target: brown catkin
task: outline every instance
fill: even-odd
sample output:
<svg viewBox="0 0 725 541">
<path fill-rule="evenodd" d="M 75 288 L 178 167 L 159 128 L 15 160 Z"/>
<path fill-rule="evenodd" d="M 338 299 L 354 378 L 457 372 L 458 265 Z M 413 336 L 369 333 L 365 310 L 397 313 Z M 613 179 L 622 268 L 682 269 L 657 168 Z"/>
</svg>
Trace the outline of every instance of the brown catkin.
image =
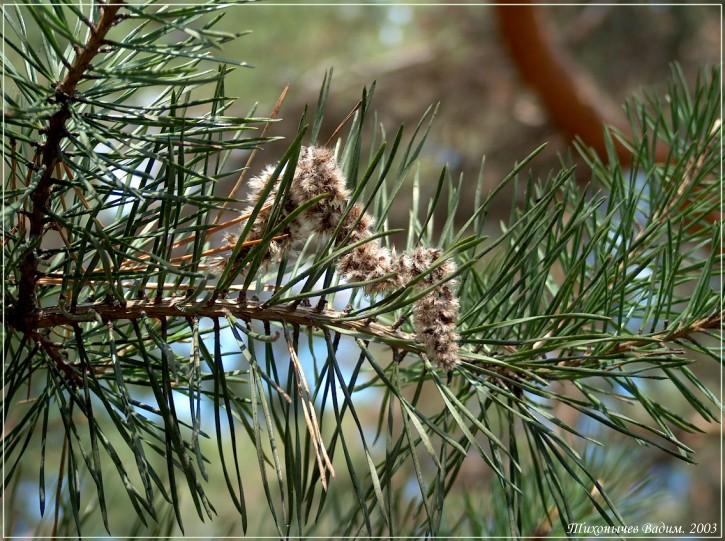
<svg viewBox="0 0 725 541">
<path fill-rule="evenodd" d="M 453 369 L 458 362 L 458 342 L 459 336 L 456 331 L 456 325 L 459 303 L 454 291 L 455 281 L 450 280 L 441 284 L 413 304 L 413 324 L 418 340 L 425 345 L 428 355 L 442 367 L 448 370 Z M 401 258 L 399 273 L 409 281 L 429 269 L 440 255 L 440 251 L 436 249 L 417 248 Z M 456 270 L 453 262 L 446 260 L 416 284 L 416 290 L 423 290 L 429 288 Z"/>
<path fill-rule="evenodd" d="M 302 147 L 295 171 L 279 220 L 282 220 L 297 207 L 317 196 L 327 193 L 327 197 L 300 214 L 282 233 L 287 236 L 271 243 L 264 257 L 266 263 L 279 258 L 284 254 L 299 251 L 311 234 L 333 235 L 337 229 L 337 241 L 352 244 L 371 239 L 375 220 L 358 204 L 352 205 L 345 216 L 350 196 L 343 173 L 338 167 L 330 150 L 322 147 Z M 427 355 L 441 367 L 451 371 L 458 363 L 459 337 L 456 331 L 456 325 L 459 303 L 454 291 L 455 281 L 440 282 L 455 272 L 456 266 L 450 259 L 441 263 L 416 284 L 415 291 L 422 291 L 438 284 L 434 289 L 413 304 L 413 325 L 417 338 L 425 347 Z M 364 291 L 372 295 L 389 293 L 403 287 L 416 277 L 428 271 L 441 254 L 441 250 L 429 248 L 416 248 L 401 254 L 381 245 L 377 238 L 359 245 L 340 258 L 337 268 L 339 273 L 351 282 L 375 281 L 364 286 Z M 248 206 L 243 212 L 248 213 L 252 211 L 268 183 L 275 168 L 270 166 L 249 183 Z M 271 209 L 259 213 L 245 240 L 260 239 L 268 225 Z M 264 206 L 273 204 L 279 189 L 279 178 L 264 201 Z"/>
</svg>

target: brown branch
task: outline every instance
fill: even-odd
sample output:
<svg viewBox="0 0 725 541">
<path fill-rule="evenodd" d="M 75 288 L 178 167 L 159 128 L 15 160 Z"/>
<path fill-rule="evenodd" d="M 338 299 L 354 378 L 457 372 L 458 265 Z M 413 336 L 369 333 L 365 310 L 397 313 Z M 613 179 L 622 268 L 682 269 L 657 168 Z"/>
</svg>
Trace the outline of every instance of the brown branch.
<svg viewBox="0 0 725 541">
<path fill-rule="evenodd" d="M 50 307 L 39 310 L 37 318 L 37 329 L 61 326 L 71 326 L 83 322 L 101 321 L 134 320 L 144 317 L 163 319 L 171 317 L 198 317 L 221 318 L 231 315 L 240 319 L 283 323 L 337 331 L 383 342 L 403 352 L 419 354 L 424 350 L 413 334 L 402 332 L 390 326 L 371 321 L 367 318 L 359 320 L 347 320 L 348 313 L 289 304 L 266 307 L 260 302 L 240 302 L 219 299 L 212 303 L 189 304 L 187 299 L 179 297 L 156 300 L 126 300 L 123 305 L 102 302 L 79 304 L 71 314 L 59 307 Z M 614 342 L 609 354 L 625 354 L 637 348 L 655 343 L 663 344 L 685 339 L 689 336 L 720 327 L 725 316 L 724 312 L 714 314 L 688 325 L 625 341 Z M 468 363 L 485 365 L 492 371 L 520 380 L 521 374 L 514 374 L 505 366 L 493 365 L 477 359 L 467 358 Z M 575 366 L 581 366 L 590 357 L 586 355 L 561 364 Z M 551 373 L 538 374 L 542 379 L 548 379 Z M 461 357 L 466 357 L 466 353 L 461 351 Z"/>
<path fill-rule="evenodd" d="M 123 4 L 123 0 L 111 0 L 110 4 L 100 7 L 101 17 L 99 23 L 90 25 L 91 33 L 86 45 L 76 50 L 76 57 L 65 78 L 56 85 L 54 99 L 61 106 L 50 118 L 47 126 L 44 130 L 46 141 L 40 148 L 41 159 L 38 184 L 31 196 L 31 208 L 29 212 L 29 246 L 19 265 L 20 276 L 17 305 L 11 318 L 14 326 L 23 332 L 31 332 L 36 326 L 38 316 L 37 307 L 36 283 L 38 272 L 38 262 L 35 251 L 44 233 L 47 213 L 53 184 L 53 171 L 62 158 L 61 144 L 67 135 L 66 125 L 71 115 L 69 101 L 75 92 L 78 84 L 91 65 L 91 61 L 98 53 L 110 28 L 115 24 L 117 13 Z"/>
<path fill-rule="evenodd" d="M 597 362 L 604 355 L 625 355 L 630 354 L 645 357 L 648 353 L 636 349 L 653 345 L 662 347 L 668 344 L 677 344 L 695 335 L 722 328 L 725 317 L 725 309 L 688 324 L 680 326 L 674 329 L 665 329 L 661 331 L 628 340 L 612 340 L 611 347 L 595 356 L 589 352 L 571 359 L 559 361 L 556 366 L 560 368 L 573 367 L 581 367 L 593 361 Z M 468 359 L 468 363 L 484 366 L 499 376 L 503 376 L 507 380 L 518 381 L 533 379 L 504 365 L 495 365 L 476 359 Z M 556 379 L 556 369 L 546 368 L 535 375 L 544 380 Z M 508 353 L 515 354 L 521 352 L 518 348 L 511 346 L 504 346 Z M 616 370 L 621 367 L 622 363 L 615 363 L 608 366 L 605 370 Z M 534 343 L 534 349 L 540 348 L 544 341 Z M 499 378 L 493 375 L 489 375 L 486 380 L 493 381 Z M 683 353 L 670 348 L 670 354 Z M 550 337 L 554 334 L 550 332 L 545 337 Z"/>
<path fill-rule="evenodd" d="M 249 301 L 243 304 L 233 301 L 220 299 L 211 304 L 205 303 L 191 304 L 182 297 L 160 299 L 158 302 L 151 300 L 126 300 L 122 306 L 115 306 L 105 302 L 78 304 L 71 315 L 59 307 L 40 308 L 37 315 L 37 328 L 44 328 L 96 321 L 98 316 L 105 322 L 117 320 L 134 320 L 145 316 L 153 318 L 182 317 L 199 317 L 222 318 L 230 314 L 239 319 L 253 319 L 263 321 L 270 321 L 328 329 L 363 335 L 368 338 L 375 338 L 383 342 L 394 344 L 396 348 L 411 352 L 421 352 L 421 347 L 414 345 L 414 335 L 394 330 L 389 326 L 365 320 L 346 320 L 348 313 L 331 310 L 322 310 L 312 307 L 281 305 L 263 308 L 261 303 Z"/>
<path fill-rule="evenodd" d="M 61 83 L 56 86 L 56 90 L 67 95 L 72 95 L 75 91 L 78 84 L 89 67 L 93 58 L 98 54 L 99 50 L 103 43 L 107 34 L 111 28 L 116 22 L 117 13 L 124 3 L 124 0 L 112 0 L 106 5 L 100 7 L 101 19 L 97 25 L 91 24 L 90 26 L 91 34 L 88 41 L 84 47 L 80 48 L 69 72 Z"/>
<path fill-rule="evenodd" d="M 549 18 L 550 8 L 533 0 L 507 0 L 494 6 L 502 39 L 519 73 L 540 97 L 552 121 L 568 139 L 580 138 L 585 144 L 593 149 L 602 160 L 607 161 L 609 151 L 602 127 L 608 124 L 631 138 L 632 130 L 620 109 L 607 94 L 601 91 L 591 77 L 572 57 L 556 37 L 556 31 Z M 631 166 L 634 156 L 616 136 L 612 141 L 618 158 L 622 166 Z M 668 146 L 664 141 L 658 140 L 654 153 L 654 162 L 665 163 L 671 159 Z M 723 219 L 723 213 L 718 209 L 707 214 L 704 218 L 710 225 Z M 683 209 L 697 198 L 697 193 L 692 193 L 688 199 L 680 204 Z M 586 174 L 579 177 L 581 182 L 586 181 Z"/>
<path fill-rule="evenodd" d="M 82 383 L 82 377 L 67 360 L 64 356 L 62 348 L 46 339 L 38 333 L 33 333 L 33 337 L 35 340 L 55 364 L 58 370 L 63 373 L 69 385 L 76 386 Z"/>
<path fill-rule="evenodd" d="M 721 328 L 725 315 L 725 311 L 718 312 L 687 325 L 682 325 L 676 329 L 668 330 L 667 329 L 644 337 L 616 343 L 610 352 L 613 353 L 623 353 L 654 342 L 662 344 L 675 342 L 706 331 Z"/>
<path fill-rule="evenodd" d="M 578 136 L 602 158 L 606 159 L 608 151 L 602 128 L 603 123 L 613 126 L 625 133 L 631 133 L 623 114 L 609 96 L 602 92 L 588 75 L 571 57 L 555 36 L 555 31 L 548 16 L 548 7 L 537 4 L 536 0 L 508 0 L 499 4 L 495 8 L 502 39 L 521 75 L 540 97 L 553 121 L 564 135 L 570 139 Z M 628 166 L 634 158 L 621 142 L 615 139 L 614 146 L 621 162 Z M 662 162 L 667 160 L 667 148 L 663 143 L 657 146 L 655 161 Z"/>
</svg>

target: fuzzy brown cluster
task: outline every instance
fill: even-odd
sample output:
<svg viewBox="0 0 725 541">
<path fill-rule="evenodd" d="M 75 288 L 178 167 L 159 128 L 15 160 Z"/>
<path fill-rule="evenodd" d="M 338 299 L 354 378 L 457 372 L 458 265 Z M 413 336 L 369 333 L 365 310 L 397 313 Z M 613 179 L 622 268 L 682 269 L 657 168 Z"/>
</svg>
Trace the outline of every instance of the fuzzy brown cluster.
<svg viewBox="0 0 725 541">
<path fill-rule="evenodd" d="M 285 237 L 271 243 L 265 257 L 268 262 L 278 258 L 283 254 L 299 250 L 311 234 L 330 235 L 337 234 L 337 241 L 349 244 L 362 243 L 343 256 L 338 263 L 338 272 L 348 280 L 354 282 L 373 282 L 364 286 L 364 291 L 371 295 L 392 292 L 407 285 L 412 279 L 429 272 L 416 283 L 415 290 L 419 292 L 434 287 L 431 291 L 413 304 L 413 324 L 418 340 L 425 346 L 428 356 L 444 369 L 451 370 L 458 362 L 458 336 L 456 326 L 459 303 L 454 291 L 455 280 L 439 283 L 456 270 L 455 264 L 447 259 L 428 272 L 442 254 L 438 249 L 418 248 L 399 254 L 381 245 L 378 239 L 372 239 L 374 220 L 359 204 L 354 204 L 345 215 L 350 196 L 343 173 L 338 167 L 330 150 L 320 147 L 303 147 L 280 219 L 288 215 L 297 207 L 315 197 L 324 194 L 328 196 L 293 220 L 283 233 Z M 268 167 L 261 175 L 250 181 L 249 206 L 244 212 L 251 212 L 273 173 L 275 167 Z M 260 212 L 246 239 L 251 240 L 259 239 L 268 225 L 271 209 Z M 264 206 L 272 205 L 280 187 L 278 180 L 266 198 Z"/>
</svg>

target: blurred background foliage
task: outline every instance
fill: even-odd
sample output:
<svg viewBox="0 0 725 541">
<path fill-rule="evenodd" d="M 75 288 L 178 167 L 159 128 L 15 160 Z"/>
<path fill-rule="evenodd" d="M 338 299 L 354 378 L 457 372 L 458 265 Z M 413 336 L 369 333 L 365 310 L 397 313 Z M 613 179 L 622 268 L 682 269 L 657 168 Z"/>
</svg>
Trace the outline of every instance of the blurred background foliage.
<svg viewBox="0 0 725 541">
<path fill-rule="evenodd" d="M 572 143 L 556 126 L 536 92 L 529 87 L 511 59 L 500 29 L 495 6 L 454 4 L 443 2 L 427 5 L 381 2 L 368 5 L 341 2 L 337 5 L 277 5 L 273 2 L 260 2 L 222 19 L 220 28 L 232 31 L 249 30 L 250 34 L 230 44 L 223 54 L 248 62 L 253 69 L 237 69 L 228 76 L 228 88 L 239 98 L 234 107 L 239 115 L 257 102 L 259 115 L 270 112 L 284 86 L 291 85 L 280 118 L 299 119 L 304 107 L 314 105 L 325 70 L 333 68 L 332 89 L 321 137 L 324 141 L 357 103 L 361 88 L 376 80 L 376 98 L 373 106 L 380 122 L 391 132 L 401 123 L 413 127 L 429 104 L 441 104 L 421 162 L 421 200 L 431 198 L 441 166 L 448 164 L 454 177 L 460 173 L 470 180 L 476 179 L 485 155 L 485 184 L 492 189 L 511 169 L 512 165 L 545 141 L 547 146 L 530 166 L 534 176 L 544 176 L 560 168 L 562 155 L 568 155 Z M 673 62 L 679 63 L 687 80 L 693 85 L 698 68 L 720 62 L 720 18 L 717 6 L 563 5 L 538 7 L 548 20 L 550 33 L 585 87 L 593 87 L 623 119 L 622 103 L 645 88 L 663 91 Z M 296 128 L 295 121 L 274 125 L 269 133 L 286 139 L 267 145 L 256 160 L 270 164 L 279 158 Z M 409 208 L 403 197 L 390 214 L 390 227 L 405 227 Z M 508 186 L 497 209 L 505 219 L 513 192 Z M 463 182 L 462 200 L 473 201 L 475 182 Z"/>
<path fill-rule="evenodd" d="M 273 2 L 261 2 L 223 19 L 220 27 L 232 30 L 250 29 L 250 35 L 232 44 L 226 54 L 240 56 L 257 70 L 237 70 L 228 76 L 229 88 L 237 92 L 239 111 L 258 101 L 260 113 L 270 111 L 285 84 L 292 85 L 281 116 L 297 119 L 305 104 L 314 104 L 325 69 L 334 68 L 332 93 L 328 105 L 324 134 L 329 134 L 357 102 L 361 88 L 377 80 L 375 109 L 390 131 L 399 124 L 414 125 L 429 104 L 440 102 L 439 114 L 424 157 L 431 169 L 423 178 L 435 177 L 446 162 L 470 179 L 476 178 L 483 153 L 486 158 L 486 176 L 491 187 L 510 170 L 512 164 L 544 141 L 549 145 L 532 165 L 536 174 L 543 175 L 560 167 L 558 154 L 567 152 L 570 142 L 560 135 L 537 96 L 523 82 L 502 41 L 494 6 L 468 5 L 393 5 L 275 6 Z M 718 6 L 598 6 L 594 4 L 539 7 L 549 17 L 553 36 L 594 86 L 617 107 L 644 87 L 663 90 L 673 62 L 678 62 L 691 83 L 702 65 L 716 65 L 720 58 L 720 20 Z M 264 148 L 271 163 L 285 147 L 284 142 Z M 296 129 L 293 122 L 281 123 L 273 132 L 289 136 Z"/>
<path fill-rule="evenodd" d="M 430 103 L 440 102 L 440 109 L 421 160 L 421 200 L 432 196 L 441 165 L 449 163 L 455 176 L 475 179 L 485 154 L 485 181 L 493 188 L 520 158 L 544 142 L 549 144 L 530 165 L 537 177 L 559 169 L 561 153 L 568 153 L 570 142 L 557 131 L 537 95 L 523 83 L 503 44 L 492 7 L 476 5 L 301 5 L 265 3 L 229 8 L 218 29 L 237 32 L 248 28 L 251 34 L 228 44 L 217 56 L 249 63 L 254 69 L 237 68 L 226 77 L 227 94 L 239 97 L 227 114 L 242 116 L 258 103 L 257 115 L 268 115 L 286 84 L 291 85 L 279 117 L 282 121 L 271 126 L 269 134 L 286 138 L 269 144 L 257 155 L 254 168 L 276 161 L 288 146 L 304 107 L 315 103 L 324 71 L 334 68 L 330 97 L 321 136 L 323 142 L 356 104 L 362 87 L 377 80 L 374 108 L 378 119 L 392 133 L 401 122 L 413 127 Z M 692 82 L 699 68 L 718 63 L 721 55 L 720 12 L 718 6 L 631 6 L 564 5 L 546 8 L 558 40 L 600 91 L 619 104 L 642 87 L 662 87 L 671 73 L 670 64 L 678 61 L 687 79 Z M 702 425 L 703 433 L 683 435 L 683 441 L 694 449 L 698 466 L 689 465 L 657 450 L 643 447 L 620 455 L 621 464 L 642 465 L 649 479 L 645 489 L 626 479 L 622 491 L 633 490 L 640 496 L 643 521 L 672 523 L 711 522 L 721 516 L 720 425 Z M 495 513 L 496 496 L 490 492 L 491 478 L 484 464 L 468 461 L 452 501 L 474 508 L 481 505 L 479 493 Z M 7 516 L 19 534 L 33 529 L 39 520 L 36 500 L 22 498 L 23 490 L 31 494 L 37 489 L 37 472 L 28 468 L 10 488 L 28 505 L 15 506 Z M 214 536 L 238 532 L 238 514 L 225 495 L 214 500 L 220 519 L 214 523 Z M 407 224 L 408 205 L 403 195 L 390 215 L 391 228 Z M 712 363 L 692 368 L 712 388 L 717 388 L 719 376 Z M 250 517 L 265 517 L 267 505 L 261 492 L 248 498 Z M 116 514 L 113 499 L 125 500 L 125 493 L 109 493 L 110 522 L 128 525 L 130 517 Z M 381 404 L 373 403 L 357 407 L 374 431 Z M 492 534 L 489 523 L 459 525 L 462 535 Z M 195 512 L 188 513 L 187 535 L 207 535 L 208 526 L 193 522 Z M 240 447 L 241 463 L 257 461 L 251 444 Z M 224 485 L 220 470 L 210 469 L 209 487 Z M 250 532 L 274 533 L 271 524 L 250 524 Z M 88 534 L 104 534 L 102 525 L 88 525 Z M 511 205 L 501 199 L 502 219 Z M 171 533 L 175 525 L 171 512 L 166 519 Z M 59 419 L 58 441 L 49 441 L 49 445 L 61 445 Z M 246 156 L 240 152 L 240 168 Z M 201 444 L 215 446 L 214 440 Z"/>
</svg>

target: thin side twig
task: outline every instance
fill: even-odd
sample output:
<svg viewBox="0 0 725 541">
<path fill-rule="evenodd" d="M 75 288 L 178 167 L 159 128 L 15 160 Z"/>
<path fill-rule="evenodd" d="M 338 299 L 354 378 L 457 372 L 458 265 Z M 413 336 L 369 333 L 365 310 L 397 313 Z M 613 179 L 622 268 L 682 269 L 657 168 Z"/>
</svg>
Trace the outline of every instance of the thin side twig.
<svg viewBox="0 0 725 541">
<path fill-rule="evenodd" d="M 231 200 L 239 190 L 244 180 L 246 173 L 249 169 L 254 158 L 258 150 L 255 147 L 251 152 L 235 184 L 231 190 L 228 196 Z M 270 115 L 270 120 L 276 119 L 284 102 L 290 86 L 288 83 L 284 88 L 275 105 Z M 222 214 L 226 209 L 228 202 L 226 201 L 222 204 L 222 208 L 215 218 L 213 223 L 218 225 Z M 266 122 L 259 137 L 264 137 L 269 127 L 270 122 Z"/>
<path fill-rule="evenodd" d="M 324 490 L 327 490 L 327 474 L 328 470 L 333 478 L 335 473 L 324 443 L 314 409 L 314 401 L 305 377 L 304 372 L 298 357 L 286 323 L 283 326 L 284 334 L 290 356 L 290 360 L 294 369 L 298 392 L 302 405 L 302 409 L 309 435 L 312 440 L 320 475 L 320 481 Z"/>
</svg>

